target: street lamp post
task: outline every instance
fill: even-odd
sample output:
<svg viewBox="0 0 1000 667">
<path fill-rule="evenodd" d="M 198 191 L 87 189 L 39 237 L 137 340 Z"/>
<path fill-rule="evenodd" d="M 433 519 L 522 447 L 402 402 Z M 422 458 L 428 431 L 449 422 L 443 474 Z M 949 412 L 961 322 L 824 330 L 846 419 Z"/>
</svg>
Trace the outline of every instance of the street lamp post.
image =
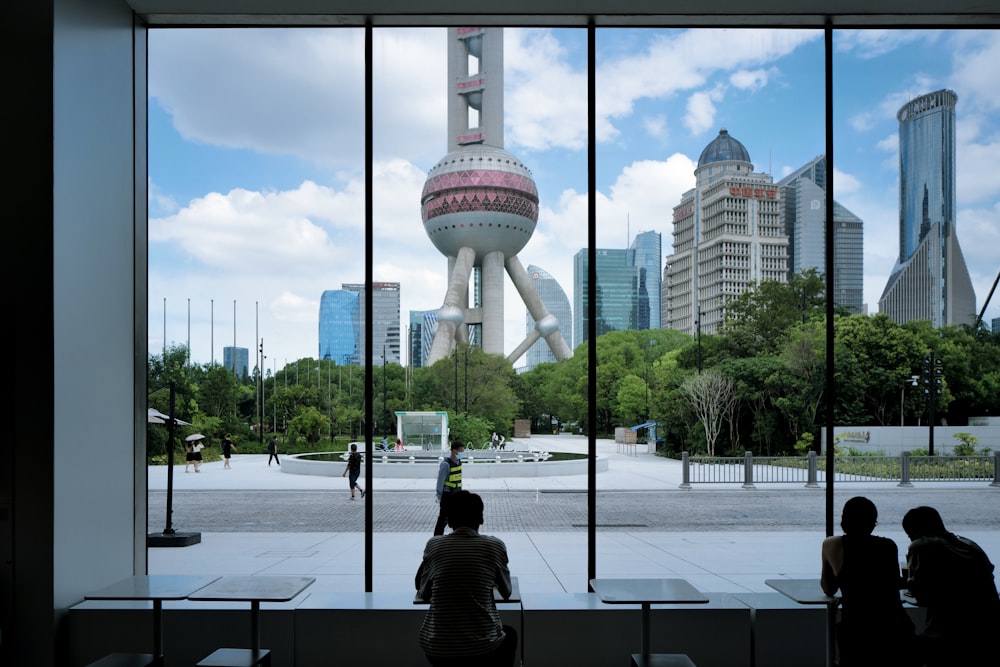
<svg viewBox="0 0 1000 667">
<path fill-rule="evenodd" d="M 929 429 L 928 452 L 930 456 L 934 456 L 934 443 L 935 411 L 937 399 L 941 394 L 943 382 L 943 370 L 942 361 L 933 351 L 924 357 L 923 376 L 924 391 L 929 400 Z"/>
<path fill-rule="evenodd" d="M 383 426 L 383 435 L 387 436 L 387 427 L 388 417 L 386 409 L 386 367 L 387 363 L 386 356 L 386 347 L 384 344 L 382 358 L 383 362 L 382 366 L 383 392 L 383 420 L 385 420 Z"/>
</svg>

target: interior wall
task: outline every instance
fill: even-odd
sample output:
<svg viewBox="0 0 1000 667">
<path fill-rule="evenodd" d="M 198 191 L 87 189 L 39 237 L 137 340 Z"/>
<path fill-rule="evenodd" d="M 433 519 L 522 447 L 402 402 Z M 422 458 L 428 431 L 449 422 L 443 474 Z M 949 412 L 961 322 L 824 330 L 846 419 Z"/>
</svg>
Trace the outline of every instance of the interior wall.
<svg viewBox="0 0 1000 667">
<path fill-rule="evenodd" d="M 52 220 L 53 338 L 51 352 L 54 364 L 52 461 L 51 474 L 52 513 L 48 525 L 40 520 L 36 529 L 52 531 L 52 553 L 38 555 L 51 561 L 52 601 L 56 625 L 55 645 L 65 647 L 65 609 L 82 600 L 83 594 L 136 572 L 137 536 L 135 510 L 135 429 L 135 289 L 145 290 L 145 277 L 135 280 L 134 180 L 133 14 L 122 0 L 55 0 L 53 13 L 52 116 Z"/>
</svg>

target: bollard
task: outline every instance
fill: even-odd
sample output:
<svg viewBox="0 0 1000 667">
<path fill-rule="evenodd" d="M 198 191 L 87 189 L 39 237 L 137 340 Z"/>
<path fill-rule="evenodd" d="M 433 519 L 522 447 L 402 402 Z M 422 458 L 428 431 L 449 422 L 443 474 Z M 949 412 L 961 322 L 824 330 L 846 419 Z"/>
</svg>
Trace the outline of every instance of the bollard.
<svg viewBox="0 0 1000 667">
<path fill-rule="evenodd" d="M 415 464 L 415 456 L 412 455 L 408 457 L 409 463 L 413 464 L 414 462 Z"/>
<path fill-rule="evenodd" d="M 911 487 L 913 486 L 910 480 L 910 468 L 911 452 L 907 451 L 903 451 L 901 454 L 901 480 L 898 486 L 901 487 Z"/>
<path fill-rule="evenodd" d="M 808 454 L 808 480 L 807 478 L 806 488 L 818 488 L 819 486 L 817 480 L 818 479 L 817 472 L 817 453 L 814 451 L 809 451 Z"/>
<path fill-rule="evenodd" d="M 682 482 L 679 487 L 682 489 L 691 489 L 690 478 L 690 470 L 689 455 L 687 451 L 683 451 L 681 454 L 682 458 Z"/>
<path fill-rule="evenodd" d="M 745 454 L 745 470 L 743 488 L 748 489 L 754 489 L 755 487 L 753 481 L 753 459 L 751 451 L 747 451 Z"/>
<path fill-rule="evenodd" d="M 387 455 L 383 455 L 381 458 L 382 463 L 388 463 L 388 457 Z"/>
<path fill-rule="evenodd" d="M 524 461 L 524 457 L 523 454 L 518 454 L 517 457 L 517 462 L 521 463 Z"/>
<path fill-rule="evenodd" d="M 1000 451 L 996 451 L 998 452 L 994 452 L 994 477 L 993 481 L 989 486 L 1000 488 Z"/>
<path fill-rule="evenodd" d="M 496 455 L 495 460 L 496 463 L 501 463 L 501 457 L 500 455 Z"/>
</svg>

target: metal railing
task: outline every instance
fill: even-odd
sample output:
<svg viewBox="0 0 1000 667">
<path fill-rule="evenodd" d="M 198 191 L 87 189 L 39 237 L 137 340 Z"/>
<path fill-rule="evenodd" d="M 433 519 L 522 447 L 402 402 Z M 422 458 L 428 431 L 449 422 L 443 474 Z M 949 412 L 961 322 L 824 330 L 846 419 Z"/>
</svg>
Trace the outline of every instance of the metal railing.
<svg viewBox="0 0 1000 667">
<path fill-rule="evenodd" d="M 989 486 L 1000 488 L 1000 451 L 989 455 L 961 456 L 942 455 L 934 456 L 914 456 L 907 451 L 898 456 L 839 456 L 835 457 L 834 482 L 895 482 L 898 486 L 909 487 L 914 481 L 989 482 Z M 683 480 L 679 488 L 690 488 L 693 483 L 739 483 L 745 488 L 755 488 L 756 483 L 803 483 L 807 487 L 817 487 L 826 481 L 826 459 L 812 452 L 803 457 L 754 457 L 750 451 L 741 457 L 691 457 L 688 452 L 682 452 Z"/>
</svg>

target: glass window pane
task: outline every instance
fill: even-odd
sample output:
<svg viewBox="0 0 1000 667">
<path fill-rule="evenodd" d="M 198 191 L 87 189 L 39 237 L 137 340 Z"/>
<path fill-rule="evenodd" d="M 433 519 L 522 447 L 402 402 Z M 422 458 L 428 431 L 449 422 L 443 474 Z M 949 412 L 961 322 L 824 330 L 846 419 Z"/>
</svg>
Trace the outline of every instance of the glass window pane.
<svg viewBox="0 0 1000 667">
<path fill-rule="evenodd" d="M 822 31 L 812 30 L 738 29 L 650 30 L 599 30 L 597 59 L 598 205 L 597 295 L 599 451 L 609 460 L 610 472 L 598 474 L 598 572 L 601 577 L 655 575 L 672 571 L 690 556 L 681 546 L 705 529 L 740 530 L 746 525 L 746 512 L 726 510 L 741 485 L 745 451 L 758 456 L 796 455 L 805 438 L 818 432 L 823 381 L 822 281 L 813 276 L 806 305 L 796 295 L 803 278 L 823 271 L 823 214 L 798 204 L 804 189 L 821 202 L 825 183 Z M 684 451 L 700 462 L 720 457 L 720 466 L 695 465 L 729 471 L 731 483 L 719 486 L 699 476 L 690 480 L 696 492 L 682 493 Z M 722 573 L 696 566 L 684 569 L 687 579 L 703 590 L 727 590 L 733 583 L 719 579 Z M 756 572 L 738 583 L 750 590 L 764 590 L 763 576 Z M 618 554 L 638 539 L 645 543 L 635 558 L 623 559 Z M 773 496 L 760 513 L 777 511 L 787 499 Z M 812 576 L 816 562 L 799 563 L 803 576 Z M 801 366 L 791 370 L 795 353 L 801 354 Z M 782 411 L 783 401 L 794 402 L 794 411 Z M 822 514 L 822 499 L 817 496 L 816 521 Z M 583 309 L 575 313 L 583 328 Z"/>
<path fill-rule="evenodd" d="M 586 369 L 572 357 L 572 257 L 586 235 L 586 36 L 581 30 L 486 28 L 473 26 L 448 29 L 377 29 L 374 38 L 375 123 L 374 280 L 398 282 L 402 368 L 394 358 L 376 379 L 377 400 L 385 403 L 388 443 L 401 436 L 406 451 L 376 455 L 376 484 L 398 488 L 403 480 L 384 480 L 384 476 L 411 478 L 402 488 L 411 492 L 375 496 L 379 553 L 420 552 L 439 519 L 433 491 L 441 459 L 450 455 L 449 438 L 466 444 L 462 485 L 483 496 L 487 510 L 482 531 L 510 541 L 511 550 L 527 548 L 525 530 L 546 530 L 537 549 L 551 549 L 569 539 L 584 539 L 570 564 L 572 575 L 520 569 L 521 586 L 537 590 L 562 590 L 568 575 L 578 590 L 585 590 L 585 529 L 584 494 L 549 494 L 560 478 L 538 477 L 551 469 L 550 452 L 585 453 L 587 441 L 579 436 L 554 436 L 562 423 L 579 422 L 580 405 L 574 401 Z M 581 455 L 567 484 L 580 492 L 586 488 L 586 460 Z M 539 509 L 551 506 L 560 520 L 539 525 Z M 385 580 L 377 586 L 410 585 L 412 572 L 394 582 Z M 379 472 L 382 465 L 398 472 Z"/>
</svg>

